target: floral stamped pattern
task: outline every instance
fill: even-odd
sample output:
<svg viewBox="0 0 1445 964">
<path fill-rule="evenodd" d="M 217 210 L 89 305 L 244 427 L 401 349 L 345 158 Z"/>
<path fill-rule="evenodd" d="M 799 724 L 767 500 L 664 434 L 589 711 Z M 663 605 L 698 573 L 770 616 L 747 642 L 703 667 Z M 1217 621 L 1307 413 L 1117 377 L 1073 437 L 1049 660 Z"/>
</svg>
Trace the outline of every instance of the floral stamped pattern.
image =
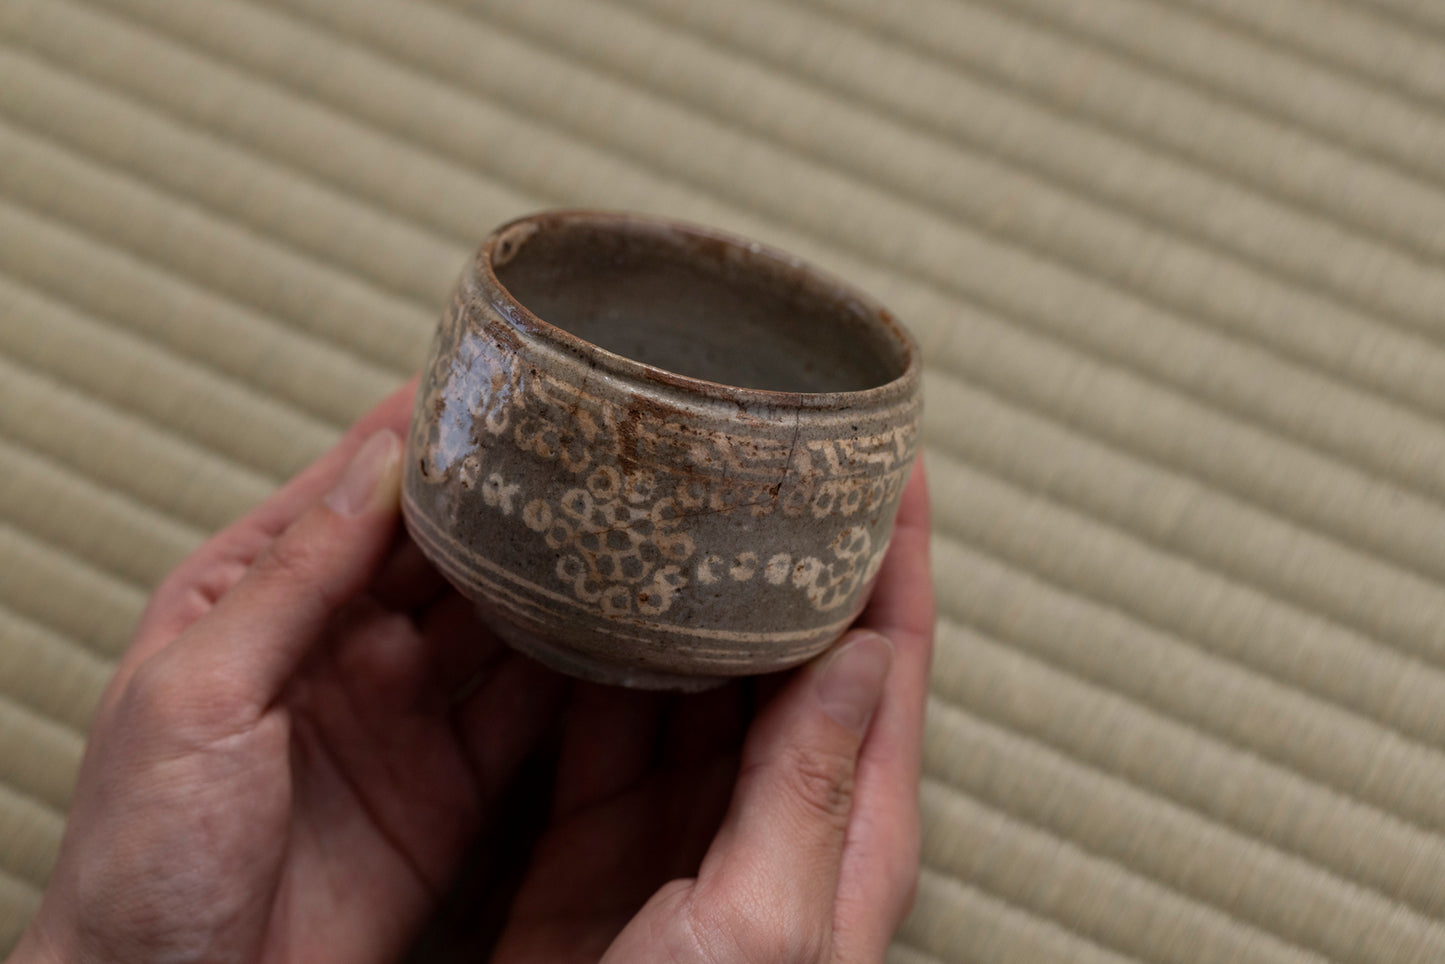
<svg viewBox="0 0 1445 964">
<path fill-rule="evenodd" d="M 832 560 L 776 552 L 764 561 L 757 552 L 745 551 L 726 559 L 714 553 L 698 554 L 692 536 L 679 528 L 687 515 L 675 496 L 656 497 L 657 483 L 651 473 L 622 473 L 610 466 L 597 467 L 580 487 L 569 489 L 556 503 L 539 497 L 521 503 L 518 484 L 509 484 L 497 471 L 480 480 L 480 461 L 474 454 L 463 461 L 461 483 L 469 488 L 480 486 L 483 503 L 507 517 L 518 515 L 523 524 L 543 537 L 549 547 L 560 551 L 554 573 L 578 601 L 594 606 L 609 617 L 632 613 L 657 617 L 670 609 L 677 593 L 691 582 L 704 586 L 761 579 L 772 585 L 800 590 L 818 611 L 830 611 L 848 602 L 859 585 L 875 576 L 887 545 L 874 549 L 871 536 L 863 525 L 845 528 L 830 545 Z"/>
<path fill-rule="evenodd" d="M 523 373 L 496 344 L 472 332 L 438 332 L 459 337 L 453 351 L 434 353 L 434 363 L 446 366 L 429 416 L 431 441 L 422 474 L 434 478 L 456 470 L 456 481 L 468 489 L 480 487 L 483 503 L 506 517 L 515 517 L 558 552 L 553 575 L 574 599 L 607 615 L 659 616 L 671 609 L 681 589 L 755 580 L 801 592 L 816 611 L 825 612 L 844 606 L 879 569 L 886 545 L 877 545 L 865 524 L 847 524 L 835 535 L 824 557 L 745 551 L 726 556 L 699 550 L 684 524 L 689 517 L 741 509 L 758 519 L 776 511 L 787 517 L 858 517 L 897 496 L 911 464 L 917 436 L 896 431 L 875 437 L 793 442 L 708 431 L 623 411 L 614 403 L 580 386 L 534 371 Z M 576 481 L 559 496 L 526 498 L 520 481 L 508 478 L 508 460 L 488 456 L 504 440 L 527 457 L 552 464 Z M 624 468 L 627 447 L 645 463 L 687 466 L 691 471 L 676 475 Z M 779 477 L 792 483 L 781 495 Z"/>
</svg>

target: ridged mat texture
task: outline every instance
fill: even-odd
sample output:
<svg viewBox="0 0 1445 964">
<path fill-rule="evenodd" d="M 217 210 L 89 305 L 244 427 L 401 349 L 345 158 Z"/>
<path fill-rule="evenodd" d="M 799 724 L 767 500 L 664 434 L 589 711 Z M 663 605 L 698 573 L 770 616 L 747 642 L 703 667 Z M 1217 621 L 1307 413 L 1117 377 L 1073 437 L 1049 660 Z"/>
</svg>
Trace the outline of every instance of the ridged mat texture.
<svg viewBox="0 0 1445 964">
<path fill-rule="evenodd" d="M 924 863 L 916 907 L 893 952 L 893 964 L 988 961 L 1173 962 L 1436 961 L 1445 959 L 1445 35 L 1445 2 L 1422 0 L 0 0 L 0 951 L 24 926 L 53 861 L 90 711 L 151 587 L 193 547 L 310 460 L 422 359 L 434 320 L 465 257 L 497 222 L 543 206 L 635 208 L 721 226 L 783 246 L 858 282 L 907 319 L 927 352 L 926 425 L 942 615 L 926 754 Z"/>
</svg>

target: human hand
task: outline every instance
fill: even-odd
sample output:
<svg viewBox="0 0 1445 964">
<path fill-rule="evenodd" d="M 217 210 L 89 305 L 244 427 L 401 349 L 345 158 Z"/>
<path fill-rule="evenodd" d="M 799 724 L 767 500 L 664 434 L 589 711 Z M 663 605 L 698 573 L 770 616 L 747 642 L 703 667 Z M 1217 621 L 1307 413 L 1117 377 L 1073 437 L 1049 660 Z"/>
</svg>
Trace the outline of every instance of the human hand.
<svg viewBox="0 0 1445 964">
<path fill-rule="evenodd" d="M 540 840 L 494 957 L 496 964 L 580 964 L 599 960 L 621 964 L 866 964 L 877 964 L 912 901 L 919 861 L 918 790 L 924 713 L 934 628 L 926 483 L 921 462 L 903 498 L 890 549 L 867 609 L 851 632 L 828 654 L 783 680 L 764 680 L 762 689 L 781 687 L 751 720 L 760 689 L 745 681 L 700 696 L 668 697 L 597 686 L 576 686 L 564 732 L 550 826 Z"/>
<path fill-rule="evenodd" d="M 41 909 L 11 961 L 388 961 L 396 958 L 443 892 L 493 803 L 561 709 L 568 682 L 502 647 L 396 529 L 399 439 L 409 414 L 410 386 L 383 403 L 328 454 L 255 512 L 209 541 L 159 588 L 98 709 L 62 849 Z M 751 727 L 738 780 L 738 757 L 756 693 L 750 682 L 691 699 L 575 685 L 558 769 L 551 825 L 539 843 L 497 952 L 497 961 L 594 961 L 615 937 L 610 959 L 631 961 L 876 960 L 906 908 L 916 867 L 918 758 L 932 629 L 932 599 L 927 566 L 927 500 L 920 472 L 906 496 L 889 557 L 862 625 L 890 638 L 897 655 L 871 729 L 866 723 L 892 651 L 874 638 L 850 636 L 847 655 L 797 673 Z M 823 711 L 821 678 L 852 680 L 853 697 Z"/>
<path fill-rule="evenodd" d="M 409 420 L 411 384 L 379 405 L 331 451 L 257 510 L 207 542 L 159 587 L 98 708 L 59 856 L 39 912 L 11 961 L 116 962 L 393 961 L 433 906 L 494 798 L 556 714 L 565 686 L 558 677 L 505 650 L 473 621 L 471 607 L 445 586 L 396 527 L 401 438 Z M 452 699 L 461 682 L 486 674 L 463 702 Z"/>
</svg>

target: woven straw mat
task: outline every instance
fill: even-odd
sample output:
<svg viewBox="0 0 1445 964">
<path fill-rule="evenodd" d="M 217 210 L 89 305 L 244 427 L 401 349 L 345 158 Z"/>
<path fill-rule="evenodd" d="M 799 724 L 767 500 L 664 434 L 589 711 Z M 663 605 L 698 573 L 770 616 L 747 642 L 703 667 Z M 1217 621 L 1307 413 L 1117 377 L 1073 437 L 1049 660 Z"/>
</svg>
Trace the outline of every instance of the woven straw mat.
<svg viewBox="0 0 1445 964">
<path fill-rule="evenodd" d="M 926 746 L 924 859 L 915 911 L 900 933 L 891 963 L 1435 961 L 1445 959 L 1445 29 L 1436 0 L 0 0 L 0 952 L 17 939 L 53 864 L 90 711 L 151 587 L 191 549 L 321 452 L 347 423 L 420 365 L 437 312 L 469 251 L 499 221 L 549 205 L 637 209 L 718 225 L 789 249 L 861 284 L 908 321 L 926 351 L 926 431 L 942 615 Z"/>
</svg>

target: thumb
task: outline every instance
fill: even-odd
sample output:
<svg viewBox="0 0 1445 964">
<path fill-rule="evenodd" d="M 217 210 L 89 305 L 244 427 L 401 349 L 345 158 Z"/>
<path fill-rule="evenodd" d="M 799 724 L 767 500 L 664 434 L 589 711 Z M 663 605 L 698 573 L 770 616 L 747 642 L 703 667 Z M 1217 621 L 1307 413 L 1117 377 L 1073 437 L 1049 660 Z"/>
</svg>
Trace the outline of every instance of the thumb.
<svg viewBox="0 0 1445 964">
<path fill-rule="evenodd" d="M 893 659 L 892 643 L 874 631 L 859 630 L 849 633 L 829 654 L 793 679 L 757 720 L 744 747 L 741 769 L 730 810 L 700 870 L 695 912 L 707 916 L 715 906 L 728 920 L 694 920 L 701 930 L 765 956 L 783 952 L 785 956 L 767 959 L 826 960 L 852 803 L 856 763 Z"/>
<path fill-rule="evenodd" d="M 191 663 L 190 671 L 203 674 L 216 669 L 236 690 L 231 693 L 253 705 L 265 705 L 273 699 L 320 636 L 330 616 L 366 588 L 384 558 L 395 530 L 400 482 L 401 441 L 393 431 L 385 429 L 374 433 L 357 451 L 329 493 L 292 523 L 258 558 L 245 575 L 207 615 L 176 641 L 177 659 Z"/>
</svg>

